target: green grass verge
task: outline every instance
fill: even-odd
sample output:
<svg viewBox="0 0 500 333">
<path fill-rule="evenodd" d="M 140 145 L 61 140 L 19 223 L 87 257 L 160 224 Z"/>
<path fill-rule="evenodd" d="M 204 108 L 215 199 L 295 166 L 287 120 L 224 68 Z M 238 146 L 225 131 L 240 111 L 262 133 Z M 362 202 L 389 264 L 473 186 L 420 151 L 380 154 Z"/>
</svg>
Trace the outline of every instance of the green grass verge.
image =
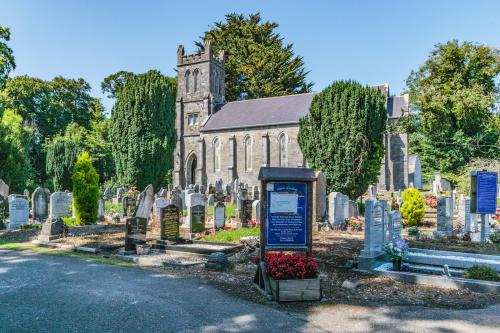
<svg viewBox="0 0 500 333">
<path fill-rule="evenodd" d="M 68 256 L 92 261 L 98 263 L 103 264 L 120 266 L 125 267 L 141 267 L 134 263 L 126 262 L 117 259 L 100 257 L 97 255 L 88 254 L 84 253 L 67 251 L 58 249 L 42 247 L 34 245 L 27 243 L 21 243 L 9 242 L 4 240 L 0 240 L 0 250 L 24 251 L 38 253 L 38 254 L 56 256 Z"/>
<path fill-rule="evenodd" d="M 115 212 L 116 213 L 121 214 L 122 212 L 122 205 L 118 203 L 114 203 L 106 200 L 105 203 L 105 213 L 108 214 L 112 208 Z"/>
<path fill-rule="evenodd" d="M 251 236 L 260 236 L 260 228 L 241 228 L 236 230 L 223 230 L 218 232 L 214 235 L 204 237 L 203 240 L 208 241 L 214 242 L 235 243 L 239 243 L 240 237 Z"/>
</svg>

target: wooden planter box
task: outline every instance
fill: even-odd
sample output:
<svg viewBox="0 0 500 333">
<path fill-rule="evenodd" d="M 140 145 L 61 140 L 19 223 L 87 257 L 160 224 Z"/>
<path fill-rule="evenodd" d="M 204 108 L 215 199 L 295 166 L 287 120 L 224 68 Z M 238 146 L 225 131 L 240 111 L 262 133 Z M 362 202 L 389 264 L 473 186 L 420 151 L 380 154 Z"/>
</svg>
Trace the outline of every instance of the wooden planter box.
<svg viewBox="0 0 500 333">
<path fill-rule="evenodd" d="M 320 278 L 296 280 L 276 280 L 271 277 L 269 277 L 271 289 L 274 297 L 277 302 L 302 301 L 319 301 L 321 297 Z"/>
</svg>

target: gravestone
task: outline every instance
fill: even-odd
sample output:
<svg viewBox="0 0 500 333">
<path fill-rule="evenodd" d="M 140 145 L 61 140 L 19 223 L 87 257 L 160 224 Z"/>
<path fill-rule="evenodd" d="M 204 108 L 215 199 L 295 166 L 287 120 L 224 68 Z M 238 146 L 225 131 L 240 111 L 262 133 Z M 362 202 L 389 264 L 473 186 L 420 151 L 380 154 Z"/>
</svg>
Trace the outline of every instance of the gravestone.
<svg viewBox="0 0 500 333">
<path fill-rule="evenodd" d="M 68 217 L 71 216 L 70 209 L 70 205 L 72 205 L 72 201 L 70 196 L 64 192 L 53 192 L 50 197 L 50 212 L 49 216 L 52 218 Z"/>
<path fill-rule="evenodd" d="M 200 193 L 200 186 L 197 184 L 195 184 L 193 188 L 194 192 L 196 193 Z"/>
<path fill-rule="evenodd" d="M 242 215 L 241 214 L 242 206 L 243 201 L 247 199 L 247 190 L 244 188 L 240 188 L 238 191 L 237 204 L 237 208 L 238 216 Z"/>
<path fill-rule="evenodd" d="M 215 188 L 213 184 L 211 183 L 210 183 L 207 185 L 208 189 L 208 194 L 214 194 L 215 192 Z"/>
<path fill-rule="evenodd" d="M 313 230 L 318 230 L 317 225 L 319 222 L 323 222 L 325 219 L 327 211 L 326 186 L 326 179 L 322 171 L 316 172 L 316 180 L 313 184 L 313 224 L 315 224 Z"/>
<path fill-rule="evenodd" d="M 359 209 L 358 204 L 356 201 L 350 200 L 348 202 L 348 216 L 351 217 L 356 217 L 356 219 L 359 215 Z"/>
<path fill-rule="evenodd" d="M 260 198 L 260 193 L 259 186 L 255 185 L 256 186 L 252 186 L 251 191 L 251 199 L 255 200 L 259 200 Z"/>
<path fill-rule="evenodd" d="M 7 201 L 9 194 L 9 187 L 1 178 L 0 180 L 0 195 L 3 197 L 4 201 Z"/>
<path fill-rule="evenodd" d="M 470 198 L 466 198 L 462 197 L 460 200 L 459 205 L 459 210 L 458 215 L 459 221 L 462 231 L 463 232 L 467 234 L 468 233 L 472 232 L 471 216 L 470 207 Z"/>
<path fill-rule="evenodd" d="M 101 196 L 99 199 L 98 206 L 98 211 L 97 218 L 99 221 L 103 221 L 105 217 L 105 204 L 104 197 Z"/>
<path fill-rule="evenodd" d="M 187 195 L 186 200 L 188 215 L 184 220 L 184 224 L 189 226 L 191 228 L 192 223 L 191 222 L 191 207 L 196 206 L 203 206 L 205 210 L 205 207 L 203 197 L 203 195 L 194 192 Z"/>
<path fill-rule="evenodd" d="M 368 194 L 369 198 L 376 198 L 377 194 L 377 186 L 371 185 L 369 185 L 368 190 Z"/>
<path fill-rule="evenodd" d="M 223 192 L 223 183 L 222 179 L 220 179 L 215 182 L 215 193 L 219 193 L 222 194 Z"/>
<path fill-rule="evenodd" d="M 200 189 L 199 190 L 201 194 L 206 194 L 206 186 L 204 185 L 200 185 Z"/>
<path fill-rule="evenodd" d="M 154 204 L 154 209 L 153 211 L 156 219 L 157 218 L 159 222 L 160 220 L 160 215 L 161 209 L 168 207 L 171 203 L 171 200 L 168 199 L 164 197 L 157 197 Z"/>
<path fill-rule="evenodd" d="M 117 189 L 117 193 L 116 195 L 118 203 L 122 203 L 123 198 L 126 191 L 125 190 L 125 189 L 120 187 L 120 188 Z"/>
<path fill-rule="evenodd" d="M 225 210 L 226 208 L 224 203 L 222 202 L 217 202 L 217 203 L 214 208 L 214 227 L 217 229 L 223 229 L 225 225 L 225 221 L 226 217 Z"/>
<path fill-rule="evenodd" d="M 124 217 L 133 217 L 136 211 L 137 206 L 136 205 L 137 200 L 133 197 L 125 196 L 122 199 L 123 218 Z"/>
<path fill-rule="evenodd" d="M 135 214 L 136 217 L 140 217 L 142 218 L 149 219 L 154 201 L 154 194 L 153 187 L 150 183 L 145 189 L 139 196 L 138 201 L 138 205 L 137 210 Z"/>
<path fill-rule="evenodd" d="M 360 254 L 358 267 L 363 270 L 369 270 L 376 266 L 377 261 L 382 259 L 384 256 L 384 247 L 386 239 L 386 222 L 385 220 L 387 203 L 383 199 L 378 202 L 370 198 L 365 201 L 365 231 L 364 248 Z"/>
<path fill-rule="evenodd" d="M 42 229 L 39 236 L 38 235 L 38 240 L 44 242 L 49 242 L 55 239 L 62 237 L 66 232 L 67 227 L 61 218 L 50 218 L 42 225 Z"/>
<path fill-rule="evenodd" d="M 452 198 L 448 196 L 440 196 L 437 201 L 437 229 L 436 236 L 441 237 L 451 237 L 453 232 L 453 205 Z"/>
<path fill-rule="evenodd" d="M 23 194 L 28 200 L 29 202 L 30 198 L 30 194 L 28 189 L 25 189 L 23 192 Z"/>
<path fill-rule="evenodd" d="M 36 223 L 43 223 L 48 217 L 48 203 L 50 199 L 50 196 L 47 196 L 47 193 L 44 188 L 37 187 L 32 195 L 32 207 L 33 221 Z"/>
<path fill-rule="evenodd" d="M 160 234 L 161 240 L 174 240 L 179 238 L 180 213 L 179 207 L 174 205 L 169 205 L 165 207 L 161 207 L 159 211 L 160 221 Z"/>
<path fill-rule="evenodd" d="M 147 219 L 140 217 L 127 217 L 126 220 L 125 245 L 125 251 L 136 251 L 136 244 L 145 244 L 146 240 L 147 224 Z"/>
<path fill-rule="evenodd" d="M 182 209 L 182 205 L 181 192 L 177 187 L 176 189 L 174 189 L 172 193 L 171 204 L 177 206 L 179 209 L 180 210 Z"/>
<path fill-rule="evenodd" d="M 209 206 L 213 206 L 215 201 L 215 197 L 214 194 L 209 194 L 208 197 L 207 202 Z"/>
<path fill-rule="evenodd" d="M 401 236 L 403 226 L 402 225 L 402 216 L 400 211 L 391 211 L 388 216 L 389 228 L 389 241 L 393 241 L 397 239 L 402 239 L 402 234 Z"/>
<path fill-rule="evenodd" d="M 22 225 L 28 224 L 29 218 L 29 203 L 27 199 L 23 196 L 19 196 L 12 199 L 9 203 L 9 210 L 10 218 L 9 229 L 14 229 Z"/>
<path fill-rule="evenodd" d="M 253 200 L 246 199 L 241 201 L 241 209 L 240 220 L 242 224 L 242 227 L 249 227 L 250 224 L 252 220 L 252 205 L 254 200 Z"/>
<path fill-rule="evenodd" d="M 230 198 L 231 198 L 232 193 L 231 189 L 231 185 L 229 184 L 227 184 L 226 187 L 225 195 Z"/>
<path fill-rule="evenodd" d="M 195 205 L 190 207 L 189 210 L 189 223 L 191 233 L 196 233 L 203 232 L 205 229 L 205 206 L 201 204 L 202 205 Z"/>
<path fill-rule="evenodd" d="M 344 225 L 345 221 L 349 216 L 349 200 L 348 196 L 343 194 L 339 192 L 332 192 L 329 196 L 329 222 L 334 226 L 340 227 Z"/>
<path fill-rule="evenodd" d="M 261 205 L 260 200 L 254 200 L 252 204 L 252 221 L 257 221 L 259 224 L 260 226 L 261 220 Z"/>
</svg>

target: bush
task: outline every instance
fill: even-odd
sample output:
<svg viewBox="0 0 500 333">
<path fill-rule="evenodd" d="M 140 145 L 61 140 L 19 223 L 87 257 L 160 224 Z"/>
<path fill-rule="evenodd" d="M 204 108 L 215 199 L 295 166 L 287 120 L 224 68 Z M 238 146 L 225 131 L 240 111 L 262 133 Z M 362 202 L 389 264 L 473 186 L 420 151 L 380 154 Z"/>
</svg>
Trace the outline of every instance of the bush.
<svg viewBox="0 0 500 333">
<path fill-rule="evenodd" d="M 83 152 L 78 158 L 74 168 L 72 176 L 73 188 L 73 197 L 75 210 L 76 222 L 77 225 L 86 225 L 95 223 L 97 218 L 99 195 L 99 176 L 93 166 L 91 158 L 87 152 Z"/>
<path fill-rule="evenodd" d="M 402 196 L 403 202 L 401 209 L 402 216 L 404 220 L 403 223 L 406 227 L 417 226 L 423 217 L 425 212 L 424 201 L 418 190 L 410 188 L 404 191 Z"/>
<path fill-rule="evenodd" d="M 266 253 L 266 267 L 271 277 L 277 280 L 296 279 L 309 279 L 316 278 L 319 273 L 316 262 L 312 257 L 295 254 L 286 254 L 281 252 L 279 253 Z"/>
<path fill-rule="evenodd" d="M 489 237 L 492 242 L 496 244 L 500 243 L 500 232 L 495 232 L 491 234 L 490 235 Z"/>
<path fill-rule="evenodd" d="M 498 273 L 493 269 L 489 267 L 485 266 L 473 266 L 465 270 L 464 278 L 475 279 L 493 281 L 500 281 L 500 278 Z"/>
</svg>

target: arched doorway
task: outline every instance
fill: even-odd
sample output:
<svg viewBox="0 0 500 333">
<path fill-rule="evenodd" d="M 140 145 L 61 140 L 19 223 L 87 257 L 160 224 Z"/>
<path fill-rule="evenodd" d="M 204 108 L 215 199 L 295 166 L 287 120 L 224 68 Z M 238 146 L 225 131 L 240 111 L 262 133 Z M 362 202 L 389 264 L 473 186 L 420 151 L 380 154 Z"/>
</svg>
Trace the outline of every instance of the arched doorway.
<svg viewBox="0 0 500 333">
<path fill-rule="evenodd" d="M 196 182 L 196 176 L 197 162 L 197 158 L 195 154 L 192 154 L 188 159 L 187 166 L 186 171 L 187 169 L 187 180 L 186 185 L 195 184 Z"/>
</svg>

